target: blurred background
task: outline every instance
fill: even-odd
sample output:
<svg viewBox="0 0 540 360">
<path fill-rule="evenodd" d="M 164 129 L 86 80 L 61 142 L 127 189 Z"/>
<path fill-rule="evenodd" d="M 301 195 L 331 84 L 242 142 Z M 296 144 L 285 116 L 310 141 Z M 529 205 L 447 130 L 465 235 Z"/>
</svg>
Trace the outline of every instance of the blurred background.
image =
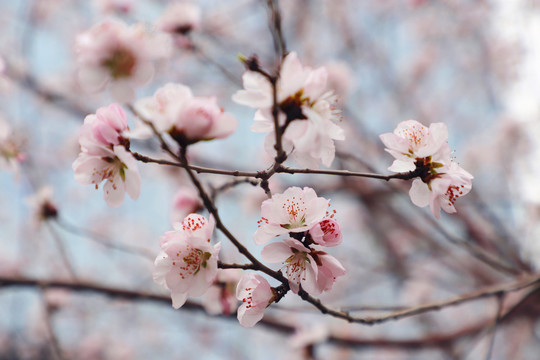
<svg viewBox="0 0 540 360">
<path fill-rule="evenodd" d="M 351 324 L 324 315 L 291 293 L 266 311 L 265 322 L 244 330 L 233 315 L 208 315 L 197 297 L 181 310 L 172 310 L 167 292 L 152 282 L 153 260 L 159 251 L 159 237 L 170 229 L 175 192 L 191 183 L 180 169 L 139 163 L 143 189 L 137 202 L 127 198 L 120 208 L 108 208 L 101 190 L 75 183 L 71 165 L 79 153 L 78 134 L 85 116 L 113 102 L 109 92 L 85 93 L 77 82 L 74 46 L 76 36 L 106 18 L 117 17 L 128 23 L 143 22 L 151 29 L 173 2 L 151 0 L 0 0 L 0 116 L 12 130 L 0 138 L 0 148 L 15 147 L 21 154 L 17 168 L 0 162 L 0 315 L 0 359 L 484 359 L 536 359 L 540 351 L 540 289 L 538 285 L 401 320 L 370 326 Z M 298 53 L 302 64 L 328 69 L 331 86 L 339 95 L 346 140 L 338 143 L 333 168 L 387 174 L 392 161 L 377 136 L 412 118 L 424 123 L 443 122 L 449 127 L 449 142 L 457 162 L 475 177 L 471 193 L 457 201 L 458 213 L 435 220 L 429 210 L 415 207 L 408 198 L 408 182 L 326 176 L 277 174 L 271 180 L 272 191 L 281 192 L 289 186 L 312 186 L 318 195 L 329 199 L 344 232 L 344 244 L 329 251 L 348 271 L 322 299 L 329 306 L 368 316 L 448 298 L 519 278 L 540 268 L 540 105 L 540 2 L 529 0 L 397 0 L 363 1 L 300 0 L 279 2 L 287 48 Z M 136 89 L 138 97 L 149 96 L 169 81 L 189 85 L 196 96 L 216 96 L 221 107 L 238 118 L 238 130 L 227 139 L 195 144 L 190 151 L 193 164 L 224 169 L 256 171 L 267 168 L 272 159 L 264 152 L 264 134 L 250 132 L 254 110 L 234 103 L 230 98 L 241 86 L 243 67 L 237 56 L 256 54 L 268 70 L 276 65 L 266 0 L 203 1 L 191 2 L 201 13 L 188 33 L 176 36 L 173 57 L 159 63 L 152 82 Z M 216 201 L 226 226 L 257 256 L 262 248 L 252 243 L 265 193 L 247 182 L 217 191 Z M 45 222 L 35 210 L 35 193 L 49 186 L 50 204 L 59 214 Z M 215 241 L 222 241 L 221 258 L 228 262 L 245 262 L 223 235 L 215 231 Z M 136 152 L 163 158 L 156 140 L 132 142 Z M 220 189 L 230 178 L 214 175 L 200 175 L 207 189 Z M 81 287 L 56 287 L 49 284 L 86 284 Z"/>
</svg>

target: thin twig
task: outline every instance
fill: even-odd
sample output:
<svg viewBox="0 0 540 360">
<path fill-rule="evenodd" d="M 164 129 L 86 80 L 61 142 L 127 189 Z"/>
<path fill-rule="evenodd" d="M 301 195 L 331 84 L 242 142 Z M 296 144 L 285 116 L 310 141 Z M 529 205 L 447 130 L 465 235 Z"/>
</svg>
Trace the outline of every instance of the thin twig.
<svg viewBox="0 0 540 360">
<path fill-rule="evenodd" d="M 126 245 L 119 244 L 115 243 L 109 239 L 98 233 L 88 229 L 79 226 L 75 226 L 63 219 L 56 219 L 55 222 L 59 227 L 68 232 L 75 235 L 82 236 L 99 244 L 107 247 L 112 249 L 135 255 L 140 256 L 152 261 L 155 259 L 155 255 L 149 250 L 143 248 Z"/>
<path fill-rule="evenodd" d="M 238 251 L 249 259 L 251 263 L 255 266 L 257 270 L 263 272 L 281 282 L 284 284 L 288 284 L 288 280 L 280 273 L 273 270 L 267 267 L 251 254 L 248 249 L 239 242 L 223 223 L 219 215 L 218 211 L 213 202 L 192 170 L 187 166 L 185 169 L 194 186 L 196 187 L 203 202 L 206 208 L 213 216 L 215 220 L 217 228 L 231 241 Z M 182 163 L 189 165 L 186 154 L 186 149 L 184 148 L 180 156 Z"/>
<path fill-rule="evenodd" d="M 499 323 L 501 318 L 504 301 L 504 293 L 501 293 L 497 295 L 497 312 L 493 323 L 491 327 L 489 328 L 488 332 L 491 332 L 491 337 L 489 343 L 488 349 L 485 360 L 490 360 L 492 355 L 495 339 L 497 327 Z"/>
<path fill-rule="evenodd" d="M 412 171 L 405 173 L 398 173 L 390 175 L 373 174 L 373 173 L 356 172 L 345 170 L 335 170 L 327 169 L 329 170 L 309 169 L 301 169 L 282 166 L 277 168 L 276 172 L 280 173 L 295 174 L 312 174 L 327 175 L 348 176 L 370 178 L 381 179 L 387 181 L 394 179 L 409 180 L 414 178 L 418 176 L 417 171 Z"/>
<path fill-rule="evenodd" d="M 49 222 L 44 222 L 45 226 L 47 227 L 53 238 L 59 251 L 64 266 L 73 280 L 77 280 L 76 272 L 73 267 L 66 252 L 63 242 L 59 235 L 51 225 Z"/>
<path fill-rule="evenodd" d="M 251 172 L 235 170 L 227 170 L 219 169 L 190 165 L 180 162 L 176 162 L 167 160 L 159 159 L 154 159 L 136 152 L 132 152 L 133 156 L 138 160 L 144 163 L 153 163 L 184 168 L 188 167 L 198 173 L 208 173 L 221 175 L 236 176 L 234 177 L 240 176 L 256 178 L 260 178 L 261 174 L 257 172 Z"/>
<path fill-rule="evenodd" d="M 44 316 L 44 321 L 49 337 L 50 345 L 51 343 L 52 352 L 55 356 L 55 360 L 64 360 L 65 358 L 63 353 L 59 342 L 52 325 L 52 311 L 51 307 L 47 302 L 43 291 L 41 295 L 44 309 L 43 308 Z"/>
<path fill-rule="evenodd" d="M 192 42 L 192 46 L 191 48 L 195 54 L 197 54 L 203 61 L 212 65 L 218 69 L 230 82 L 239 87 L 242 87 L 242 82 L 240 81 L 238 76 L 234 74 L 230 71 L 224 66 L 211 57 L 200 47 L 196 45 Z"/>
</svg>

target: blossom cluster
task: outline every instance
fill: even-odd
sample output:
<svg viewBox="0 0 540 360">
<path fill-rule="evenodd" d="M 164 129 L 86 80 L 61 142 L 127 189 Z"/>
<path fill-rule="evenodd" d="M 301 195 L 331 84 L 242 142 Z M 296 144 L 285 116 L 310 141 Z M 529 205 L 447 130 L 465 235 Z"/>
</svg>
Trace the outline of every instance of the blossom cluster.
<svg viewBox="0 0 540 360">
<path fill-rule="evenodd" d="M 157 90 L 153 96 L 141 99 L 136 102 L 135 107 L 144 118 L 151 120 L 154 127 L 159 133 L 167 133 L 183 146 L 189 145 L 199 141 L 224 138 L 233 133 L 237 126 L 237 122 L 234 116 L 224 112 L 218 105 L 215 97 L 194 97 L 190 88 L 184 85 L 169 83 Z M 153 135 L 152 129 L 144 124 L 140 124 L 130 136 L 143 139 Z"/>
<path fill-rule="evenodd" d="M 334 140 L 344 140 L 344 131 L 335 123 L 340 118 L 335 106 L 337 99 L 332 90 L 327 89 L 328 75 L 327 70 L 323 67 L 313 69 L 302 65 L 295 52 L 291 52 L 283 60 L 277 81 L 278 125 L 283 132 L 282 143 L 284 150 L 301 166 L 316 168 L 321 163 L 326 166 L 330 166 L 335 156 L 335 149 Z M 251 130 L 255 132 L 270 132 L 266 141 L 266 150 L 270 153 L 274 153 L 274 122 L 272 113 L 273 101 L 273 89 L 270 80 L 259 72 L 250 70 L 243 74 L 243 81 L 244 89 L 234 94 L 233 99 L 237 103 L 257 109 Z"/>
<path fill-rule="evenodd" d="M 327 210 L 329 206 L 329 200 L 317 196 L 314 190 L 310 188 L 289 187 L 283 194 L 277 194 L 262 203 L 259 227 L 254 236 L 255 244 L 265 244 L 276 236 L 285 235 L 291 236 L 281 241 L 266 245 L 261 254 L 263 260 L 267 262 L 284 264 L 291 291 L 298 293 L 300 286 L 310 293 L 316 295 L 331 289 L 336 278 L 345 274 L 345 270 L 339 261 L 324 251 L 324 247 L 338 246 L 343 241 L 339 224 Z"/>
<path fill-rule="evenodd" d="M 183 306 L 188 296 L 201 296 L 207 291 L 216 278 L 218 270 L 218 254 L 221 247 L 221 243 L 211 246 L 210 241 L 214 226 L 213 219 L 208 220 L 201 215 L 191 214 L 184 219 L 183 223 L 178 223 L 174 231 L 167 232 L 160 242 L 161 251 L 155 261 L 155 266 L 153 275 L 154 281 L 170 290 L 173 307 L 177 309 Z"/>
<path fill-rule="evenodd" d="M 194 297 L 203 295 L 203 305 L 209 314 L 230 314 L 238 308 L 238 301 L 243 302 L 237 314 L 241 324 L 245 326 L 252 326 L 262 318 L 264 309 L 273 301 L 274 292 L 266 280 L 257 274 L 246 274 L 242 277 L 242 271 L 238 269 L 218 269 L 218 256 L 221 246 L 220 242 L 214 245 L 210 244 L 211 238 L 215 224 L 212 216 L 209 220 L 202 216 L 197 214 L 190 214 L 180 223 L 175 223 L 175 230 L 166 233 L 161 239 L 160 243 L 161 251 L 154 262 L 153 280 L 170 291 L 173 307 L 177 309 L 184 305 L 188 296 Z"/>
<path fill-rule="evenodd" d="M 418 177 L 413 182 L 409 194 L 413 203 L 421 208 L 430 205 L 431 210 L 436 218 L 440 218 L 440 209 L 448 213 L 455 213 L 455 201 L 460 197 L 468 193 L 471 189 L 473 176 L 463 169 L 452 160 L 450 148 L 447 142 L 448 130 L 444 123 L 432 123 L 429 128 L 414 120 L 402 121 L 393 132 L 380 135 L 382 141 L 386 147 L 386 149 L 395 159 L 389 170 L 396 172 L 404 172 L 409 171 L 414 172 Z"/>
<path fill-rule="evenodd" d="M 167 232 L 160 240 L 160 252 L 155 260 L 153 278 L 156 283 L 169 290 L 174 308 L 182 307 L 190 296 L 203 296 L 203 305 L 210 314 L 230 314 L 236 311 L 241 326 L 251 327 L 263 318 L 265 309 L 288 291 L 318 295 L 331 290 L 338 278 L 346 274 L 345 267 L 325 249 L 340 245 L 343 240 L 340 225 L 329 210 L 330 200 L 317 196 L 312 188 L 292 187 L 262 202 L 260 224 L 253 237 L 255 245 L 265 245 L 261 252 L 262 261 L 281 265 L 274 277 L 284 282 L 274 289 L 264 277 L 256 273 L 245 273 L 236 267 L 260 270 L 272 275 L 272 270 L 257 263 L 225 266 L 219 262 L 220 243 L 210 244 L 215 222 L 211 215 L 209 219 L 195 213 L 203 207 L 200 197 L 205 190 L 182 187 L 175 196 L 171 216 L 175 230 Z M 130 138 L 146 139 L 156 134 L 170 136 L 161 142 L 172 155 L 167 143 L 172 138 L 184 152 L 188 146 L 197 142 L 224 138 L 233 133 L 238 121 L 219 106 L 215 97 L 194 96 L 190 88 L 178 83 L 168 83 L 160 88 L 151 96 L 137 100 L 132 109 L 139 119 L 134 130 L 129 129 L 126 115 L 122 107 L 116 104 L 101 108 L 85 118 L 79 139 L 81 151 L 73 166 L 76 180 L 83 184 L 94 184 L 97 188 L 104 181 L 104 198 L 109 206 L 116 207 L 122 203 L 126 192 L 135 200 L 140 194 L 140 181 L 135 156 L 130 151 Z M 275 77 L 260 69 L 255 58 L 247 61 L 249 70 L 243 75 L 244 88 L 234 94 L 233 101 L 256 109 L 252 131 L 269 133 L 265 145 L 267 151 L 275 154 L 276 131 L 281 133 L 282 146 L 287 156 L 306 167 L 330 166 L 335 156 L 335 140 L 344 140 L 344 130 L 335 123 L 341 118 L 335 106 L 337 98 L 328 87 L 328 71 L 323 67 L 314 69 L 302 65 L 295 52 L 291 52 L 284 57 Z M 401 178 L 414 179 L 409 193 L 413 203 L 422 207 L 429 205 L 434 215 L 439 218 L 441 209 L 449 213 L 455 212 L 455 200 L 471 191 L 472 176 L 453 161 L 447 139 L 449 135 L 445 124 L 435 123 L 428 128 L 414 120 L 401 122 L 394 131 L 380 136 L 387 150 L 395 159 L 389 170 L 400 173 Z M 76 47 L 81 84 L 99 91 L 111 82 L 112 95 L 123 102 L 134 99 L 133 87 L 148 81 L 154 72 L 153 61 L 167 56 L 170 43 L 156 34 L 150 35 L 139 24 L 131 27 L 117 21 L 106 21 L 78 36 Z M 158 28 L 181 37 L 199 26 L 200 16 L 198 8 L 187 5 L 177 5 L 174 12 L 158 21 Z M 48 204 L 41 216 L 56 216 L 55 207 Z M 8 133 L 0 122 L 0 138 Z M 277 166 L 286 159 L 276 159 Z"/>
<path fill-rule="evenodd" d="M 107 181 L 103 187 L 105 200 L 110 207 L 117 207 L 121 205 L 126 191 L 133 200 L 137 199 L 140 193 L 140 180 L 136 160 L 129 151 L 129 141 L 125 136 L 129 129 L 125 112 L 119 104 L 112 104 L 107 107 L 103 107 L 97 110 L 96 114 L 89 115 L 85 118 L 79 139 L 81 151 L 78 157 L 72 165 L 76 181 L 84 185 L 93 184 L 98 188 L 100 183 Z"/>
</svg>

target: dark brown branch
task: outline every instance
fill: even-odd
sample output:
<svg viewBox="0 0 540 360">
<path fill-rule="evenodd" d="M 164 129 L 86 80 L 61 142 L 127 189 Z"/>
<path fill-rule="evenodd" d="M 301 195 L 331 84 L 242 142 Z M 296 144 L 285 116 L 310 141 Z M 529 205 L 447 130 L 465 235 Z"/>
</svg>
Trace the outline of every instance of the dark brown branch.
<svg viewBox="0 0 540 360">
<path fill-rule="evenodd" d="M 259 172 L 250 172 L 235 170 L 228 170 L 209 168 L 191 165 L 183 164 L 185 163 L 171 161 L 160 159 L 154 159 L 136 152 L 132 152 L 133 156 L 138 160 L 144 163 L 153 163 L 184 168 L 188 167 L 198 173 L 208 173 L 221 175 L 250 177 L 257 178 L 261 176 Z"/>
<path fill-rule="evenodd" d="M 248 249 L 239 242 L 223 223 L 219 215 L 218 211 L 213 202 L 194 173 L 188 165 L 184 168 L 192 182 L 197 189 L 205 207 L 213 216 L 215 220 L 217 228 L 231 241 L 238 251 L 249 259 L 256 269 L 269 275 L 284 284 L 289 282 L 280 272 L 274 271 L 263 264 L 254 256 L 250 253 Z M 180 161 L 185 164 L 189 165 L 186 154 L 186 149 L 183 147 L 180 157 Z"/>
<path fill-rule="evenodd" d="M 234 264 L 236 263 L 231 264 L 227 264 L 223 263 L 220 261 L 218 261 L 218 268 L 225 269 L 234 269 L 253 270 L 257 270 L 257 268 L 252 264 Z"/>
<path fill-rule="evenodd" d="M 347 176 L 360 177 L 380 179 L 387 181 L 394 179 L 409 180 L 414 178 L 418 176 L 417 172 L 413 171 L 405 173 L 398 173 L 390 175 L 385 175 L 369 173 L 358 172 L 354 172 L 346 170 L 336 170 L 302 169 L 292 168 L 283 166 L 279 166 L 275 172 L 281 173 L 294 174 L 309 174 L 330 175 Z"/>
</svg>

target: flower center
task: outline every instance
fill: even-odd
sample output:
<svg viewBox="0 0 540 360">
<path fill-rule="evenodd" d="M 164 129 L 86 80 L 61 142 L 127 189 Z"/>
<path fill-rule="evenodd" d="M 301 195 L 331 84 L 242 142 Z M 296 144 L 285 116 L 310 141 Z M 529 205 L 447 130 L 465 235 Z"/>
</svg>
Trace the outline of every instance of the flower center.
<svg viewBox="0 0 540 360">
<path fill-rule="evenodd" d="M 109 70 L 111 75 L 114 79 L 118 79 L 127 77 L 131 76 L 136 63 L 136 59 L 132 52 L 122 48 L 119 48 L 114 51 L 112 55 L 108 59 L 104 60 L 102 64 Z"/>
<path fill-rule="evenodd" d="M 205 218 L 201 216 L 202 217 L 189 216 L 184 220 L 183 227 L 184 230 L 188 230 L 195 231 L 204 227 L 207 223 Z"/>
<path fill-rule="evenodd" d="M 98 188 L 98 184 L 105 180 L 110 181 L 114 190 L 116 190 L 117 186 L 114 180 L 116 173 L 118 173 L 123 181 L 125 181 L 125 169 L 128 167 L 123 163 L 116 157 L 104 157 L 101 159 L 110 164 L 109 166 L 105 166 L 99 169 L 94 168 L 92 174 L 92 183 L 96 185 L 96 189 Z"/>
<path fill-rule="evenodd" d="M 291 229 L 300 227 L 304 226 L 305 222 L 305 216 L 306 210 L 305 202 L 301 199 L 297 199 L 294 195 L 291 199 L 286 199 L 286 201 L 283 205 L 282 208 L 286 210 L 288 214 L 289 223 L 280 225 L 287 229 Z"/>
<path fill-rule="evenodd" d="M 309 104 L 309 98 L 303 97 L 303 89 L 298 91 L 298 92 L 282 101 L 279 105 L 280 110 L 286 114 L 287 119 L 287 123 L 299 119 L 304 120 L 308 118 L 302 113 L 301 107 L 305 104 Z"/>
<path fill-rule="evenodd" d="M 309 262 L 309 258 L 307 257 L 307 253 L 298 250 L 294 248 L 290 248 L 293 253 L 285 262 L 286 268 L 286 273 L 289 280 L 295 283 L 299 284 L 302 280 L 306 280 L 305 273 L 306 266 L 306 262 Z"/>
<path fill-rule="evenodd" d="M 412 147 L 417 147 L 423 144 L 425 138 L 429 136 L 429 129 L 415 125 L 411 125 L 413 126 L 406 128 L 402 128 L 397 131 L 399 136 L 403 138 L 408 140 Z"/>
<path fill-rule="evenodd" d="M 6 159 L 10 159 L 15 158 L 18 156 L 18 152 L 16 144 L 11 141 L 7 140 L 0 148 L 0 155 Z"/>
<path fill-rule="evenodd" d="M 463 195 L 463 191 L 464 185 L 450 185 L 447 191 L 444 196 L 444 198 L 448 200 L 448 205 L 452 206 L 459 197 Z"/>
<path fill-rule="evenodd" d="M 184 264 L 178 266 L 179 270 L 179 274 L 183 280 L 187 276 L 191 276 L 196 275 L 200 271 L 201 267 L 205 269 L 208 265 L 208 261 L 212 255 L 212 254 L 208 252 L 204 252 L 199 249 L 188 247 L 188 254 L 182 258 Z M 175 254 L 179 257 L 180 253 Z M 176 265 L 176 262 L 173 262 L 173 265 Z"/>
</svg>

